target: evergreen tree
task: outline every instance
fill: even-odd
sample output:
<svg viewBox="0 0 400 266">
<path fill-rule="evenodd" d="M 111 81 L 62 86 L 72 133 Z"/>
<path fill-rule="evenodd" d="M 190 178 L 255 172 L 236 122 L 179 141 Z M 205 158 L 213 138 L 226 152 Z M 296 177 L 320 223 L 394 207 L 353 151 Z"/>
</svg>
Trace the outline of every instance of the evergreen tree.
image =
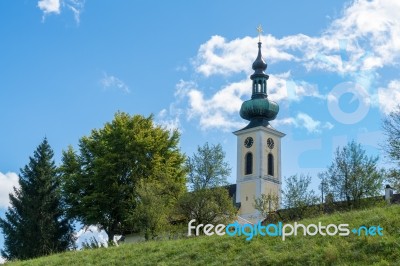
<svg viewBox="0 0 400 266">
<path fill-rule="evenodd" d="M 9 260 L 18 259 L 27 259 L 45 255 L 66 250 L 72 247 L 74 242 L 71 225 L 64 215 L 62 203 L 58 189 L 59 185 L 57 173 L 57 169 L 53 160 L 53 152 L 46 138 L 45 138 L 35 151 L 34 156 L 29 158 L 29 164 L 20 170 L 19 189 L 14 188 L 14 194 L 9 195 L 11 204 L 6 213 L 5 219 L 0 219 L 0 226 L 5 236 L 4 248 L 1 252 L 1 255 Z"/>
</svg>

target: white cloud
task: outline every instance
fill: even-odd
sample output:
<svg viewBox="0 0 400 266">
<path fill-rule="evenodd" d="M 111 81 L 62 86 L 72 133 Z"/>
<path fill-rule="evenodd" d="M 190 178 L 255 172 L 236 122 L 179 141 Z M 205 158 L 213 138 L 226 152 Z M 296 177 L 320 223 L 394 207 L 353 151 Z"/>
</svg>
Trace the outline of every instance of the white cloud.
<svg viewBox="0 0 400 266">
<path fill-rule="evenodd" d="M 0 264 L 4 264 L 6 260 L 2 257 L 0 255 Z"/>
<path fill-rule="evenodd" d="M 181 80 L 176 86 L 175 97 L 177 101 L 170 105 L 169 112 L 165 109 L 160 112 L 157 117 L 161 124 L 169 128 L 181 126 L 179 118 L 182 114 L 186 114 L 186 118 L 189 120 L 199 119 L 199 126 L 202 130 L 215 129 L 219 129 L 225 131 L 230 131 L 245 126 L 246 122 L 241 119 L 238 114 L 243 101 L 250 99 L 251 93 L 251 80 L 247 78 L 240 81 L 229 83 L 223 86 L 216 92 L 210 95 L 203 90 L 199 88 L 198 84 L 192 81 L 185 81 Z M 305 81 L 296 81 L 290 79 L 290 72 L 270 76 L 268 83 L 269 88 L 268 90 L 269 100 L 280 102 L 285 100 L 290 101 L 297 101 L 306 96 L 311 97 L 323 98 L 319 93 L 318 88 L 315 84 L 311 84 Z M 183 105 L 184 103 L 185 107 L 177 107 Z"/>
<path fill-rule="evenodd" d="M 217 36 L 212 36 L 210 40 L 200 46 L 197 56 L 193 63 L 196 67 L 196 71 L 208 77 L 209 76 L 217 74 L 228 75 L 241 72 L 248 73 L 252 70 L 248 68 L 254 60 L 255 53 L 254 44 L 257 43 L 257 37 L 252 38 L 250 37 L 245 37 L 241 39 L 237 39 L 230 41 L 226 41 L 223 37 L 215 35 Z M 293 60 L 295 59 L 294 55 L 284 52 L 280 49 L 277 49 L 277 44 L 279 41 L 270 35 L 268 36 L 263 36 L 263 43 L 268 49 L 267 57 L 271 62 L 285 60 Z"/>
<path fill-rule="evenodd" d="M 73 14 L 76 22 L 78 25 L 80 22 L 80 16 L 84 8 L 85 0 L 39 0 L 37 5 L 39 9 L 43 12 L 43 16 L 42 18 L 44 22 L 46 16 L 50 14 L 57 14 L 57 15 L 61 14 L 62 9 L 65 7 L 70 10 Z"/>
<path fill-rule="evenodd" d="M 45 15 L 51 13 L 60 14 L 60 0 L 42 0 L 38 1 L 38 7 L 43 11 Z"/>
<path fill-rule="evenodd" d="M 275 125 L 289 125 L 293 126 L 297 128 L 302 128 L 306 129 L 308 133 L 321 133 L 323 129 L 327 129 L 329 130 L 333 128 L 334 126 L 332 123 L 328 122 L 323 123 L 323 122 L 314 119 L 307 114 L 299 112 L 294 118 L 288 118 L 275 120 Z"/>
<path fill-rule="evenodd" d="M 394 64 L 399 57 L 400 47 L 400 19 L 398 15 L 400 11 L 400 2 L 396 0 L 376 0 L 372 1 L 354 1 L 354 3 L 344 10 L 343 16 L 332 23 L 332 25 L 327 33 L 337 37 L 344 37 L 350 40 L 355 44 L 362 45 L 364 52 L 369 52 L 373 54 L 373 58 L 362 61 L 362 67 L 369 68 L 378 68 L 385 64 Z"/>
<path fill-rule="evenodd" d="M 130 90 L 128 86 L 121 80 L 115 76 L 111 75 L 108 75 L 108 74 L 104 72 L 103 74 L 103 78 L 100 81 L 101 84 L 104 89 L 116 89 L 120 90 L 125 93 L 130 93 Z"/>
<path fill-rule="evenodd" d="M 6 208 L 10 205 L 9 198 L 9 194 L 14 192 L 13 187 L 19 188 L 19 184 L 18 182 L 19 178 L 17 174 L 12 172 L 7 172 L 9 173 L 4 174 L 0 172 L 0 208 Z"/>
<path fill-rule="evenodd" d="M 181 126 L 180 119 L 180 113 L 173 110 L 173 106 L 171 103 L 170 110 L 168 113 L 167 109 L 163 109 L 157 114 L 156 119 L 156 123 L 170 131 L 177 130 L 180 132 L 184 131 L 183 130 Z"/>
<path fill-rule="evenodd" d="M 199 125 L 202 130 L 205 130 L 213 128 L 220 129 L 227 132 L 233 128 L 244 126 L 244 122 L 237 121 L 236 117 L 243 101 L 241 97 L 250 93 L 251 83 L 247 80 L 232 83 L 220 90 L 209 98 L 206 97 L 203 92 L 199 89 L 195 83 L 182 81 L 177 85 L 176 96 L 182 100 L 187 100 L 188 107 L 186 111 L 187 117 L 190 120 L 195 119 L 199 119 Z"/>
<path fill-rule="evenodd" d="M 229 83 L 213 94 L 207 96 L 204 90 L 200 89 L 195 82 L 181 80 L 177 85 L 175 95 L 177 102 L 171 105 L 175 108 L 180 103 L 184 102 L 187 107 L 185 113 L 188 120 L 199 119 L 199 126 L 202 130 L 215 129 L 219 129 L 225 131 L 230 131 L 245 126 L 246 122 L 240 119 L 238 114 L 243 101 L 250 99 L 251 93 L 251 80 L 247 78 L 240 81 Z M 290 72 L 279 74 L 270 77 L 268 84 L 269 100 L 280 102 L 285 100 L 290 101 L 297 101 L 306 96 L 322 98 L 318 91 L 317 86 L 303 81 L 285 80 L 290 77 Z M 167 120 L 166 125 L 172 125 L 176 126 L 178 119 L 174 115 L 172 119 Z M 162 110 L 163 119 L 168 110 Z M 178 108 L 180 116 L 183 108 Z"/>
<path fill-rule="evenodd" d="M 362 0 L 353 2 L 345 8 L 341 16 L 334 20 L 320 36 L 309 36 L 300 34 L 285 36 L 279 39 L 270 35 L 262 36 L 263 47 L 263 54 L 267 62 L 290 61 L 301 63 L 307 70 L 320 69 L 332 72 L 337 72 L 347 75 L 357 75 L 364 71 L 383 67 L 385 65 L 396 64 L 400 56 L 400 8 L 400 2 L 396 0 L 375 0 L 371 1 Z M 209 41 L 201 45 L 194 63 L 197 72 L 207 76 L 220 74 L 225 75 L 249 71 L 249 66 L 254 58 L 254 47 L 258 37 L 246 37 L 229 41 L 220 36 L 212 36 Z"/>
<path fill-rule="evenodd" d="M 65 3 L 66 7 L 72 11 L 74 16 L 74 18 L 77 24 L 81 23 L 80 22 L 80 16 L 84 8 L 85 1 L 83 0 L 68 0 L 70 1 L 65 1 Z"/>
<path fill-rule="evenodd" d="M 388 114 L 393 111 L 394 111 L 396 107 L 400 104 L 400 80 L 392 80 L 389 84 L 387 88 L 379 88 L 378 92 L 379 102 L 379 107 L 384 114 Z"/>
<path fill-rule="evenodd" d="M 278 102 L 285 101 L 298 101 L 305 97 L 313 97 L 321 99 L 325 99 L 325 96 L 321 95 L 317 85 L 309 83 L 303 80 L 293 80 L 290 76 L 290 72 L 286 72 L 286 73 L 271 75 L 268 81 L 268 95 L 269 99 Z"/>
</svg>

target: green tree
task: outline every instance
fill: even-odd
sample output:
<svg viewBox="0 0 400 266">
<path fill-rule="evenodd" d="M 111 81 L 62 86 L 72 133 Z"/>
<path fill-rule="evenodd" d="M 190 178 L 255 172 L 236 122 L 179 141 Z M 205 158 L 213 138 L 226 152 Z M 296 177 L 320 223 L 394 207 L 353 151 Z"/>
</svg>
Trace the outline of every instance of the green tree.
<svg viewBox="0 0 400 266">
<path fill-rule="evenodd" d="M 321 203 L 325 203 L 325 199 L 327 195 L 328 193 L 329 195 L 329 183 L 326 176 L 323 172 L 319 172 L 321 173 L 318 173 L 318 177 L 320 180 L 319 189 L 321 192 Z"/>
<path fill-rule="evenodd" d="M 137 229 L 143 233 L 146 240 L 154 239 L 164 234 L 167 234 L 168 229 L 170 229 L 170 223 L 175 219 L 173 211 L 176 203 L 175 198 L 171 199 L 170 195 L 165 190 L 168 186 L 161 183 L 152 181 L 148 182 L 141 181 L 138 185 L 136 190 L 138 195 L 136 204 L 136 207 L 131 214 L 129 221 L 132 225 L 132 228 Z"/>
<path fill-rule="evenodd" d="M 146 200 L 141 198 L 142 194 L 138 193 L 139 182 L 157 184 L 158 194 L 163 196 L 164 204 L 169 205 L 176 201 L 181 193 L 185 191 L 185 170 L 184 166 L 185 158 L 178 148 L 179 134 L 176 130 L 171 132 L 154 124 L 152 116 L 146 117 L 138 115 L 131 116 L 125 113 L 117 112 L 112 122 L 106 123 L 102 129 L 93 129 L 89 136 L 82 137 L 79 142 L 79 153 L 75 152 L 71 147 L 63 153 L 62 163 L 63 190 L 69 209 L 69 215 L 86 225 L 96 224 L 106 231 L 111 240 L 116 233 L 121 233 L 131 228 L 132 223 L 138 224 L 141 220 L 133 221 L 132 215 L 140 202 Z"/>
<path fill-rule="evenodd" d="M 57 169 L 53 160 L 53 152 L 46 138 L 42 142 L 36 149 L 33 156 L 29 158 L 29 164 L 20 170 L 19 189 L 14 188 L 14 194 L 9 195 L 11 204 L 6 213 L 5 219 L 0 219 L 0 226 L 5 236 L 4 249 L 0 254 L 9 260 L 18 259 L 27 259 L 67 250 L 73 247 L 74 241 L 71 223 L 66 219 L 59 191 L 59 180 L 57 174 Z"/>
<path fill-rule="evenodd" d="M 178 213 L 182 215 L 187 222 L 195 218 L 197 224 L 217 224 L 221 223 L 224 224 L 232 220 L 236 212 L 232 198 L 229 197 L 228 190 L 224 187 L 216 187 L 218 188 L 202 189 L 186 193 L 180 199 L 178 205 Z"/>
<path fill-rule="evenodd" d="M 324 175 L 329 185 L 329 189 L 333 194 L 336 200 L 344 200 L 350 205 L 358 206 L 362 198 L 366 197 L 379 195 L 379 193 L 382 188 L 382 183 L 384 175 L 383 171 L 378 169 L 377 165 L 378 157 L 368 157 L 364 149 L 362 149 L 361 145 L 353 141 L 342 148 L 337 148 L 333 162 Z"/>
<path fill-rule="evenodd" d="M 317 203 L 318 199 L 313 190 L 308 190 L 311 183 L 311 176 L 307 175 L 293 175 L 285 179 L 286 186 L 283 192 L 283 200 L 285 208 L 288 209 L 289 217 L 291 219 L 302 219 L 308 213 L 309 207 Z"/>
<path fill-rule="evenodd" d="M 400 191 L 400 105 L 398 105 L 396 109 L 389 114 L 383 121 L 383 131 L 386 136 L 385 142 L 382 146 L 388 158 L 397 166 L 390 169 L 388 173 L 389 181 L 391 181 L 392 185 L 395 189 Z"/>
<path fill-rule="evenodd" d="M 188 183 L 192 190 L 179 199 L 177 209 L 179 214 L 183 216 L 187 220 L 196 219 L 197 223 L 222 223 L 232 219 L 236 211 L 233 203 L 233 199 L 229 197 L 228 189 L 222 186 L 227 184 L 226 179 L 231 170 L 227 162 L 224 161 L 225 155 L 220 144 L 211 146 L 206 142 L 202 147 L 198 146 L 197 152 L 191 157 L 187 159 L 186 166 L 188 173 Z"/>
<path fill-rule="evenodd" d="M 188 158 L 186 165 L 188 170 L 188 178 L 189 184 L 193 190 L 198 190 L 226 185 L 227 183 L 226 179 L 230 175 L 231 169 L 228 164 L 228 163 L 224 161 L 225 157 L 225 154 L 220 144 L 210 146 L 207 142 L 202 147 L 198 146 L 197 151 L 192 157 Z"/>
<path fill-rule="evenodd" d="M 262 217 L 266 218 L 271 214 L 277 211 L 279 207 L 279 202 L 280 200 L 278 195 L 269 193 L 270 194 L 261 194 L 261 198 L 255 198 L 254 201 L 254 208 L 259 211 L 262 216 Z"/>
</svg>

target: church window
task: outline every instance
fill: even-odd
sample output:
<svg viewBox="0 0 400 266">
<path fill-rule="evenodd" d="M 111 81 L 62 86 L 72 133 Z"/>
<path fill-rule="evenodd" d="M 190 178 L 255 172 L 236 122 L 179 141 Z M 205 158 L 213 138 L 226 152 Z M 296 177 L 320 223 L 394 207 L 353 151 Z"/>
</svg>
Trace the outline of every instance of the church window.
<svg viewBox="0 0 400 266">
<path fill-rule="evenodd" d="M 250 152 L 246 154 L 245 159 L 245 175 L 247 175 L 252 174 L 253 162 L 253 157 L 252 152 L 251 154 Z"/>
<path fill-rule="evenodd" d="M 274 176 L 274 159 L 272 154 L 270 152 L 268 155 L 268 175 L 273 176 Z"/>
</svg>

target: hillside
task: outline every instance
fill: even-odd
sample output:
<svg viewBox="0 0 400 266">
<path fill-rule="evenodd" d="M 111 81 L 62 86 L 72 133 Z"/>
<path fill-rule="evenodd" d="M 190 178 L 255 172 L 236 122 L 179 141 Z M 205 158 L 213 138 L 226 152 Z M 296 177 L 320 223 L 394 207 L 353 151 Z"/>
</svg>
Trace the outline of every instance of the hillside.
<svg viewBox="0 0 400 266">
<path fill-rule="evenodd" d="M 284 241 L 278 237 L 256 237 L 250 241 L 246 241 L 244 236 L 239 237 L 219 236 L 206 236 L 175 240 L 146 242 L 131 244 L 127 244 L 112 248 L 69 252 L 27 261 L 10 263 L 6 265 L 228 265 L 379 265 L 400 265 L 400 205 L 388 207 L 334 214 L 300 221 L 305 224 L 314 223 L 331 224 L 348 223 L 351 227 L 379 225 L 383 228 L 383 236 L 357 236 L 352 233 L 348 236 L 305 236 L 289 237 Z"/>
</svg>

